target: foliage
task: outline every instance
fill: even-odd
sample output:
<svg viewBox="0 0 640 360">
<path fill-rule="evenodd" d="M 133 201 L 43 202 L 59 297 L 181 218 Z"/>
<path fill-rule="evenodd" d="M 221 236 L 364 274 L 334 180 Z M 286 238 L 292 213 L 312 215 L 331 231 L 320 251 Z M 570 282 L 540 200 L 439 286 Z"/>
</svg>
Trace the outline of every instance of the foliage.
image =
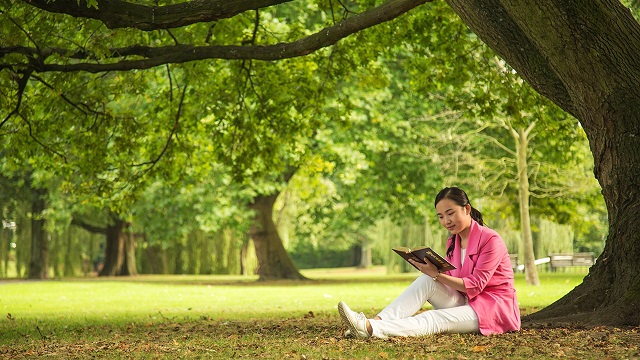
<svg viewBox="0 0 640 360">
<path fill-rule="evenodd" d="M 314 247 L 310 242 L 298 242 L 297 246 L 288 251 L 293 261 L 298 269 L 308 269 L 328 267 L 348 267 L 357 265 L 355 261 L 357 253 L 356 254 L 357 248 L 349 249 L 345 250 L 328 246 L 320 246 Z"/>
<path fill-rule="evenodd" d="M 345 244 L 374 244 L 388 250 L 389 242 L 406 241 L 398 233 L 380 242 L 374 227 L 384 218 L 390 218 L 399 225 L 408 222 L 422 223 L 430 217 L 434 228 L 439 225 L 432 218 L 432 197 L 442 186 L 456 184 L 465 187 L 472 197 L 475 206 L 482 210 L 489 225 L 506 234 L 519 225 L 513 218 L 518 216 L 514 137 L 510 130 L 536 122 L 529 158 L 533 198 L 532 213 L 538 218 L 570 224 L 576 228 L 576 247 L 581 247 L 587 233 L 605 226 L 601 218 L 583 216 L 588 208 L 597 215 L 605 209 L 598 185 L 592 175 L 592 161 L 584 133 L 575 120 L 536 93 L 511 69 L 464 27 L 445 5 L 432 4 L 429 12 L 416 13 L 358 34 L 358 41 L 374 42 L 367 37 L 375 37 L 380 42 L 388 36 L 406 36 L 412 41 L 392 44 L 341 81 L 330 110 L 341 107 L 343 120 L 326 123 L 316 133 L 314 140 L 317 144 L 315 155 L 293 178 L 279 207 L 288 223 L 280 228 L 286 234 L 290 250 L 296 251 L 298 239 L 312 244 L 303 246 L 319 252 L 321 248 L 347 249 Z M 384 260 L 388 252 L 379 251 Z"/>
<path fill-rule="evenodd" d="M 171 182 L 180 177 L 180 169 L 193 165 L 187 155 L 193 153 L 194 146 L 207 145 L 208 159 L 228 165 L 239 177 L 254 177 L 264 173 L 279 172 L 296 161 L 303 150 L 297 143 L 309 135 L 319 118 L 309 114 L 325 79 L 335 70 L 334 59 L 322 52 L 317 55 L 282 62 L 261 62 L 249 60 L 170 65 L 139 71 L 115 72 L 94 75 L 89 73 L 49 73 L 25 75 L 25 87 L 3 110 L 2 128 L 8 168 L 14 169 L 27 162 L 48 178 L 56 176 L 63 192 L 73 189 L 74 203 L 86 201 L 107 206 L 118 212 L 133 202 L 148 180 L 160 176 Z M 124 30 L 105 32 L 92 21 L 80 22 L 74 29 L 72 18 L 37 11 L 32 19 L 24 4 L 13 4 L 9 17 L 3 19 L 2 26 L 21 30 L 12 42 L 38 43 L 41 47 L 63 47 L 72 44 L 97 57 L 107 56 L 106 45 L 119 46 L 134 43 L 149 44 L 200 41 L 208 34 L 207 41 L 263 44 L 298 36 L 302 28 L 276 21 L 270 11 L 260 12 L 255 26 L 248 14 L 210 27 L 202 24 L 169 32 L 140 33 Z M 306 10 L 292 8 L 283 15 L 293 15 L 304 23 Z M 50 27 L 55 25 L 57 37 L 50 37 Z M 11 113 L 19 99 L 19 112 Z M 47 126 L 55 119 L 57 126 Z M 7 78 L 6 86 L 14 79 Z M 30 25 L 20 27 L 22 21 Z"/>
<path fill-rule="evenodd" d="M 590 174 L 591 163 L 583 134 L 574 121 L 537 95 L 464 26 L 444 2 L 425 4 L 425 11 L 413 12 L 341 40 L 337 45 L 300 58 L 272 62 L 246 59 L 202 61 L 167 65 L 144 70 L 98 73 L 37 73 L 29 77 L 21 97 L 20 112 L 3 119 L 2 170 L 10 174 L 32 170 L 33 183 L 48 189 L 47 227 L 54 235 L 66 232 L 73 216 L 104 222 L 106 212 L 115 211 L 133 223 L 135 233 L 146 233 L 145 247 L 179 248 L 194 231 L 206 231 L 212 238 L 223 228 L 246 231 L 250 215 L 243 205 L 255 195 L 285 191 L 277 206 L 281 234 L 290 250 L 302 254 L 347 252 L 354 244 L 375 244 L 376 262 L 385 262 L 389 239 L 381 239 L 376 230 L 383 218 L 400 225 L 425 223 L 432 211 L 432 197 L 442 185 L 464 184 L 492 222 L 514 227 L 513 163 L 501 147 L 492 146 L 493 139 L 513 147 L 505 126 L 519 126 L 534 117 L 541 132 L 530 155 L 536 168 L 532 178 L 540 197 L 553 188 L 552 198 L 536 198 L 532 204 L 535 214 L 575 226 L 580 248 L 595 248 L 592 234 L 601 233 L 604 210 Z M 31 15 L 22 4 L 13 5 L 1 22 L 5 32 L 24 20 L 28 23 L 11 42 L 28 44 L 31 40 L 45 47 L 76 47 L 108 63 L 109 48 L 133 44 L 165 46 L 190 43 L 202 45 L 240 44 L 252 47 L 299 39 L 373 3 L 294 2 L 210 23 L 193 24 L 179 29 L 140 32 L 130 29 L 107 30 L 93 20 L 77 20 L 43 11 Z M 6 98 L 0 99 L 4 113 L 16 108 L 16 78 L 22 73 L 4 70 L 2 76 Z M 572 193 L 557 191 L 559 184 L 569 184 Z M 286 177 L 295 172 L 286 189 Z"/>
</svg>

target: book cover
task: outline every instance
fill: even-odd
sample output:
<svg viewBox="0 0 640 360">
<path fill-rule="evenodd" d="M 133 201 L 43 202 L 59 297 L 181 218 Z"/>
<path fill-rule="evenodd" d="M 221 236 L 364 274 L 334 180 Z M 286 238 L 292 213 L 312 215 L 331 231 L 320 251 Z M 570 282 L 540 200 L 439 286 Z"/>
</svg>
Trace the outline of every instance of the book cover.
<svg viewBox="0 0 640 360">
<path fill-rule="evenodd" d="M 454 266 L 444 258 L 430 248 L 425 246 L 412 249 L 405 247 L 398 247 L 391 249 L 395 252 L 402 257 L 407 261 L 410 259 L 414 259 L 419 262 L 425 263 L 424 258 L 426 258 L 437 267 L 440 272 L 456 269 L 456 267 Z"/>
</svg>

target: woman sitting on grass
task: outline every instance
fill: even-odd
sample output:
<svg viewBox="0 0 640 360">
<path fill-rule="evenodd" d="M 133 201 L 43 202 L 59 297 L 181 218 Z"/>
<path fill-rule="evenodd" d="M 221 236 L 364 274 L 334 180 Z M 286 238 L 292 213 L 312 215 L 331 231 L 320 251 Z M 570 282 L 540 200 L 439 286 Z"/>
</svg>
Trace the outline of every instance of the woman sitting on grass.
<svg viewBox="0 0 640 360">
<path fill-rule="evenodd" d="M 422 273 L 400 296 L 373 318 L 369 319 L 362 313 L 353 312 L 343 301 L 338 304 L 340 316 L 348 328 L 346 334 L 362 339 L 372 337 L 385 338 L 393 336 L 418 336 L 439 333 L 466 333 L 497 334 L 520 329 L 520 313 L 514 287 L 514 277 L 506 245 L 498 233 L 484 226 L 481 213 L 471 206 L 466 193 L 461 188 L 451 187 L 439 192 L 435 200 L 435 206 L 440 223 L 452 234 L 447 241 L 447 258 L 457 269 L 440 273 L 434 264 L 425 259 L 426 264 L 410 260 Z M 415 315 L 427 301 L 435 308 Z"/>
</svg>

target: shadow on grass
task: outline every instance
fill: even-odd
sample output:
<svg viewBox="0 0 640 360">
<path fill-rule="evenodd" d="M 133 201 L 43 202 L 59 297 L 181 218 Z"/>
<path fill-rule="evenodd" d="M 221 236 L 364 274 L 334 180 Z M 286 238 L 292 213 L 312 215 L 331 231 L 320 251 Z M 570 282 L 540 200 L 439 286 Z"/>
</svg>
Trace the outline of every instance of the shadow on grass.
<svg viewBox="0 0 640 360">
<path fill-rule="evenodd" d="M 408 338 L 374 339 L 359 340 L 343 336 L 344 327 L 337 316 L 316 316 L 311 312 L 302 317 L 273 320 L 259 320 L 233 321 L 206 318 L 184 322 L 165 321 L 144 323 L 134 323 L 120 326 L 99 325 L 51 330 L 43 329 L 43 338 L 24 337 L 0 348 L 0 355 L 15 359 L 41 357 L 64 358 L 116 357 L 137 358 L 258 358 L 333 359 L 380 358 L 459 359 L 482 358 L 537 359 L 564 357 L 584 359 L 622 358 L 638 358 L 639 353 L 640 336 L 637 329 L 562 327 L 546 327 L 526 328 L 520 331 L 496 336 L 484 336 L 477 334 L 445 334 Z"/>
</svg>

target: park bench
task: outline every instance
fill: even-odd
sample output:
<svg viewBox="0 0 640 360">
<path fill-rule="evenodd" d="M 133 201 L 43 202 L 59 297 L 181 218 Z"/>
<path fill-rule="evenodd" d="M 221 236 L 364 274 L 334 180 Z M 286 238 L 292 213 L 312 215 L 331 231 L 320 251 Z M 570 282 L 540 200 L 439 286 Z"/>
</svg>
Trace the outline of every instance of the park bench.
<svg viewBox="0 0 640 360">
<path fill-rule="evenodd" d="M 509 257 L 511 262 L 511 266 L 514 272 L 517 272 L 518 270 L 519 263 L 518 262 L 518 254 L 511 254 L 510 252 Z"/>
<path fill-rule="evenodd" d="M 525 271 L 525 267 L 524 263 L 520 263 L 518 254 L 509 254 L 509 257 L 511 262 L 511 266 L 514 272 L 523 272 Z M 539 259 L 535 259 L 534 261 L 534 265 L 539 266 L 537 265 L 545 264 L 549 262 L 549 258 L 547 257 L 545 258 Z"/>
<path fill-rule="evenodd" d="M 550 270 L 553 272 L 560 268 L 583 267 L 589 267 L 593 265 L 595 261 L 594 254 L 591 252 L 584 252 L 582 253 L 555 253 L 549 254 L 549 258 Z"/>
</svg>

